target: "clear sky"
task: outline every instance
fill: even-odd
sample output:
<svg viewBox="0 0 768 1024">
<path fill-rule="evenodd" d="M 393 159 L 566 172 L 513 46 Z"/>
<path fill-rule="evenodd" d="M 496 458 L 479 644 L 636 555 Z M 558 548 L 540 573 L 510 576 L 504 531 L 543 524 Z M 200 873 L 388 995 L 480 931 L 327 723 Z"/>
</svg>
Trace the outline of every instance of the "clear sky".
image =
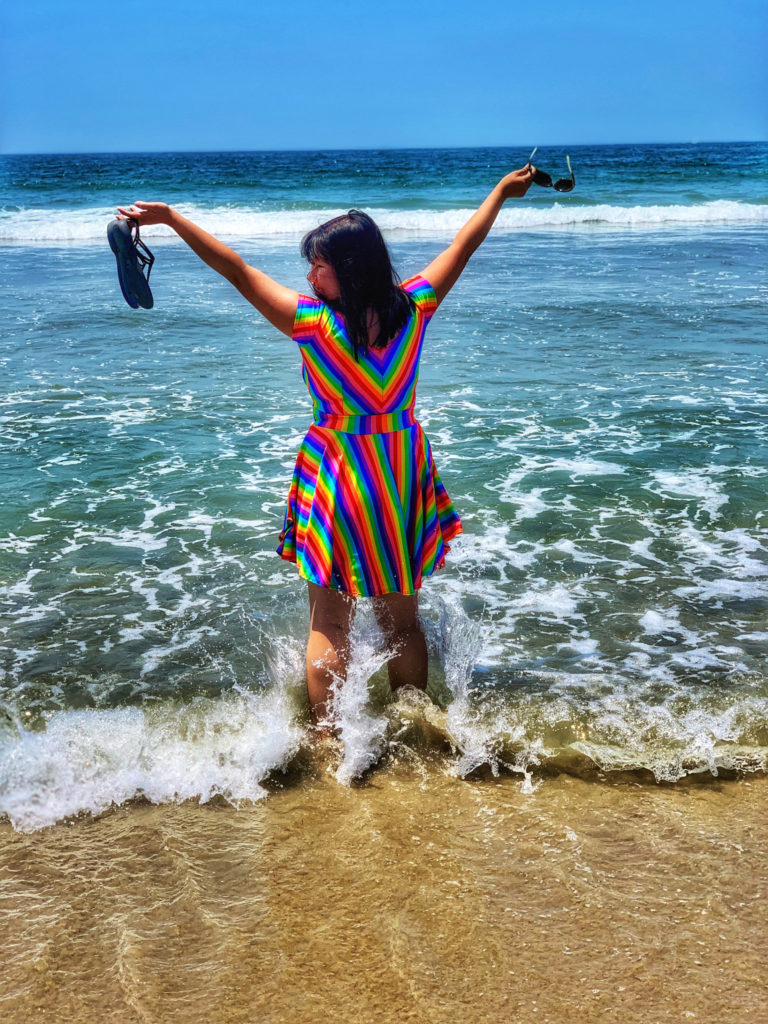
<svg viewBox="0 0 768 1024">
<path fill-rule="evenodd" d="M 538 3 L 388 0 L 373 5 L 362 0 L 131 0 L 11 0 L 0 17 L 0 151 L 8 153 L 164 150 L 225 150 L 555 144 L 568 143 L 765 140 L 768 136 L 768 3 L 764 0 L 542 0 Z"/>
</svg>

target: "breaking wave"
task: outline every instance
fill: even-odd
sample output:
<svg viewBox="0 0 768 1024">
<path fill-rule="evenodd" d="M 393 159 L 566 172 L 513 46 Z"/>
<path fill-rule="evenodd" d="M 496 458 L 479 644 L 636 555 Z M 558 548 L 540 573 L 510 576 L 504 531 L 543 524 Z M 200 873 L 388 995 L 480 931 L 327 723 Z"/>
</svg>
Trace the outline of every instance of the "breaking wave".
<svg viewBox="0 0 768 1024">
<path fill-rule="evenodd" d="M 502 209 L 494 231 L 570 229 L 595 230 L 655 230 L 679 226 L 760 225 L 768 224 L 768 205 L 722 200 L 690 205 L 582 205 L 559 203 Z M 65 243 L 87 245 L 104 242 L 106 225 L 114 215 L 114 210 L 105 207 L 79 208 L 66 210 L 4 208 L 0 212 L 0 243 L 58 245 Z M 340 208 L 263 210 L 239 206 L 218 206 L 210 208 L 181 203 L 178 210 L 215 234 L 231 238 L 267 238 L 292 243 L 310 227 L 345 211 Z M 449 236 L 456 232 L 474 212 L 471 208 L 429 209 L 372 208 L 368 211 L 385 232 L 395 236 Z M 169 228 L 155 227 L 146 230 L 147 237 L 173 236 Z"/>
</svg>

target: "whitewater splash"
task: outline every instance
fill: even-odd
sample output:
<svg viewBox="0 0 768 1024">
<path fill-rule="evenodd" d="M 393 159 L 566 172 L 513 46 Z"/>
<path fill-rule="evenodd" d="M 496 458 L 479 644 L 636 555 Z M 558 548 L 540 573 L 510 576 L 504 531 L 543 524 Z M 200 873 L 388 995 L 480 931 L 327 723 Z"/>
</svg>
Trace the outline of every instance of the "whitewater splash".
<svg viewBox="0 0 768 1024">
<path fill-rule="evenodd" d="M 480 685 L 475 677 L 485 634 L 484 621 L 470 619 L 457 601 L 436 600 L 437 617 L 424 620 L 432 664 L 429 696 L 407 688 L 393 698 L 386 683 L 385 654 L 371 613 L 363 609 L 353 630 L 353 655 L 346 687 L 336 687 L 332 715 L 339 737 L 326 768 L 343 785 L 350 785 L 391 758 L 416 765 L 418 770 L 440 770 L 463 778 L 480 769 L 521 775 L 524 793 L 535 788 L 534 774 L 564 771 L 585 774 L 638 771 L 659 782 L 675 782 L 689 775 L 765 771 L 768 767 L 768 698 L 754 679 L 717 693 L 679 685 L 662 692 L 657 683 L 608 674 L 521 673 L 515 685 L 502 691 Z M 97 814 L 135 798 L 161 803 L 222 798 L 233 804 L 265 798 L 267 781 L 313 757 L 314 732 L 308 721 L 299 641 L 283 637 L 276 643 L 264 689 L 235 688 L 217 697 L 133 707 L 66 710 L 49 713 L 33 727 L 7 714 L 0 735 L 0 811 L 18 831 L 33 831 L 82 812 Z"/>
<path fill-rule="evenodd" d="M 690 205 L 581 205 L 557 203 L 548 206 L 504 207 L 496 221 L 494 231 L 570 229 L 595 230 L 657 230 L 669 227 L 691 226 L 764 225 L 768 223 L 768 206 L 725 199 Z M 207 207 L 182 203 L 177 206 L 180 212 L 214 234 L 229 238 L 259 238 L 293 244 L 311 227 L 344 212 L 342 208 L 261 210 L 248 207 L 223 206 Z M 114 217 L 114 209 L 102 207 L 50 211 L 43 209 L 15 209 L 0 211 L 0 242 L 9 244 L 80 245 L 105 244 L 107 223 Z M 373 208 L 366 210 L 388 235 L 395 238 L 453 236 L 474 212 L 471 208 L 439 210 L 417 209 Z M 176 237 L 170 228 L 155 226 L 142 232 L 146 238 Z"/>
</svg>

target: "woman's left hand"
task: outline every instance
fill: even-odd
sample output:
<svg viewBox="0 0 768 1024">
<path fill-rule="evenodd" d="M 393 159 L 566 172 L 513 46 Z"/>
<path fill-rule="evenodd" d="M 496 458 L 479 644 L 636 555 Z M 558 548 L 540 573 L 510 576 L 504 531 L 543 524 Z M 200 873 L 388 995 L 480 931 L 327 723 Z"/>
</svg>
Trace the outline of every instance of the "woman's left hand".
<svg viewBox="0 0 768 1024">
<path fill-rule="evenodd" d="M 520 169 L 512 172 L 506 176 L 501 180 L 500 184 L 504 198 L 521 197 L 525 195 L 533 180 L 537 169 L 530 163 Z"/>
</svg>

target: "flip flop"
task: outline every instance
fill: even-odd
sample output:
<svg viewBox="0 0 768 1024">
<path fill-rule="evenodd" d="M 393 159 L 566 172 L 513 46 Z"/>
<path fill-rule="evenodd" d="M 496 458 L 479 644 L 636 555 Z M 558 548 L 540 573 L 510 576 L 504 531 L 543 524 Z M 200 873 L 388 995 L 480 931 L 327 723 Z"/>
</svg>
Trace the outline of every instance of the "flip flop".
<svg viewBox="0 0 768 1024">
<path fill-rule="evenodd" d="M 130 219 L 121 220 L 115 219 L 107 226 L 107 235 L 110 246 L 116 258 L 119 284 L 126 302 L 134 309 L 140 307 L 150 310 L 153 306 L 154 300 L 148 283 L 154 256 L 140 239 L 138 222 Z M 135 238 L 132 232 L 135 227 Z"/>
</svg>

